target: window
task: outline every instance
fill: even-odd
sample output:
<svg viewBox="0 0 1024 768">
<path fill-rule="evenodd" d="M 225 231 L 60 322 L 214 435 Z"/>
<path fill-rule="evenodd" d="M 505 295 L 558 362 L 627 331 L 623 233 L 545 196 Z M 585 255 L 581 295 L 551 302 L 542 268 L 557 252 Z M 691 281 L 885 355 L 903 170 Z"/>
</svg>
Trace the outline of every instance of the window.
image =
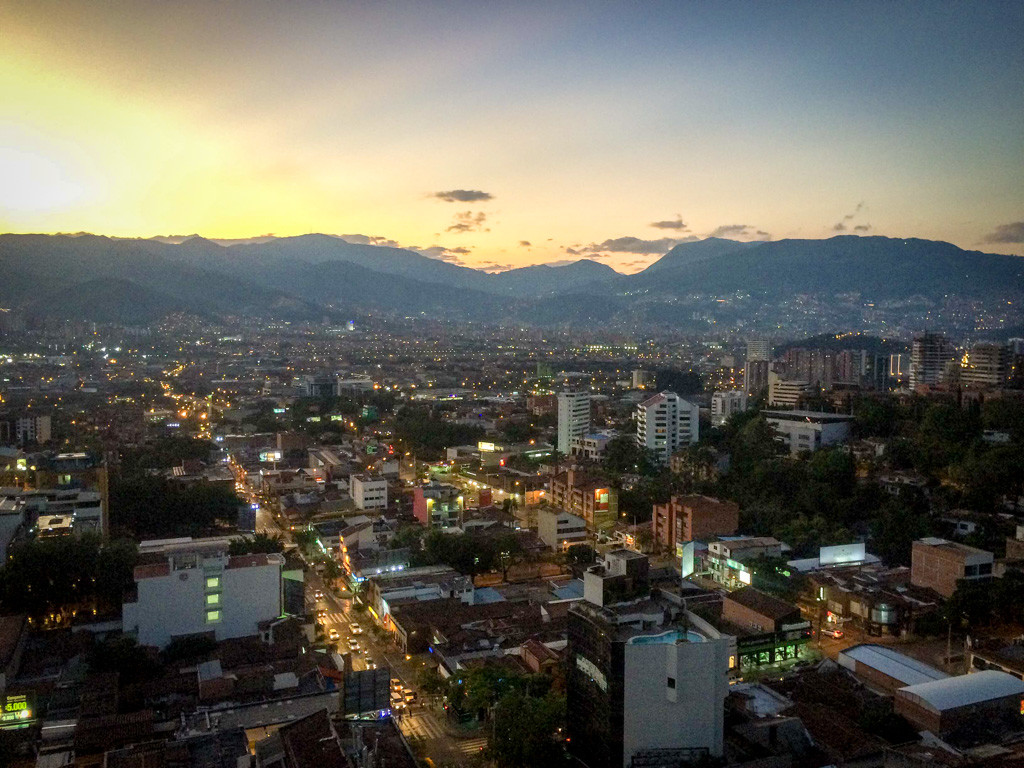
<svg viewBox="0 0 1024 768">
<path fill-rule="evenodd" d="M 668 677 L 667 680 L 667 687 L 670 689 L 675 689 L 676 685 L 676 680 L 672 677 Z"/>
<path fill-rule="evenodd" d="M 221 611 L 217 609 L 211 610 L 206 610 L 206 623 L 215 623 L 220 621 L 221 615 Z"/>
<path fill-rule="evenodd" d="M 206 596 L 206 604 L 209 606 L 220 606 L 220 593 L 213 593 Z"/>
<path fill-rule="evenodd" d="M 206 578 L 206 589 L 211 590 L 220 588 L 220 576 L 212 576 Z"/>
</svg>

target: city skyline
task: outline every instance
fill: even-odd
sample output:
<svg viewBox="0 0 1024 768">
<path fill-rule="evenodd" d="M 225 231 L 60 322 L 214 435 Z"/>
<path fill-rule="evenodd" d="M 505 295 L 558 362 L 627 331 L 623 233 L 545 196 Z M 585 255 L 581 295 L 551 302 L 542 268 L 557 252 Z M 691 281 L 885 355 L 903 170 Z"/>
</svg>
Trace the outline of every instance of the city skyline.
<svg viewBox="0 0 1024 768">
<path fill-rule="evenodd" d="M 0 231 L 93 233 L 123 237 L 199 234 L 215 239 L 331 232 L 358 241 L 398 245 L 485 270 L 593 257 L 624 273 L 638 271 L 680 242 L 714 235 L 746 240 L 866 234 L 946 240 L 969 250 L 1024 255 L 1024 135 L 1020 128 L 1023 12 L 1018 4 L 788 4 L 777 6 L 670 4 L 493 8 L 456 4 L 442 7 L 268 6 L 90 4 L 0 3 L 7 44 L 0 54 Z"/>
</svg>

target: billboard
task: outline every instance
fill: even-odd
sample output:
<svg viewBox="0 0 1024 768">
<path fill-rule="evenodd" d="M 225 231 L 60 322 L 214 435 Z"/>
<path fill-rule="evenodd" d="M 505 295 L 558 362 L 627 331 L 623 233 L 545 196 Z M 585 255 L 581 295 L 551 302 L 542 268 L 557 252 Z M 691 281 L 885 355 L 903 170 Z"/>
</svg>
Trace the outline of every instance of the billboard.
<svg viewBox="0 0 1024 768">
<path fill-rule="evenodd" d="M 381 667 L 372 670 L 356 671 L 346 673 L 343 684 L 342 709 L 344 715 L 355 715 L 391 709 L 390 696 L 391 674 L 390 669 L 386 667 Z"/>
<path fill-rule="evenodd" d="M 2 705 L 0 712 L 0 728 L 15 728 L 27 726 L 34 718 L 34 702 L 31 694 L 10 694 L 0 698 Z"/>
<path fill-rule="evenodd" d="M 827 547 L 821 547 L 819 553 L 819 562 L 821 566 L 863 562 L 866 558 L 865 544 L 863 542 L 831 546 Z"/>
<path fill-rule="evenodd" d="M 260 462 L 270 462 L 281 461 L 283 457 L 282 451 L 278 450 L 266 450 L 260 452 L 259 456 Z"/>
</svg>

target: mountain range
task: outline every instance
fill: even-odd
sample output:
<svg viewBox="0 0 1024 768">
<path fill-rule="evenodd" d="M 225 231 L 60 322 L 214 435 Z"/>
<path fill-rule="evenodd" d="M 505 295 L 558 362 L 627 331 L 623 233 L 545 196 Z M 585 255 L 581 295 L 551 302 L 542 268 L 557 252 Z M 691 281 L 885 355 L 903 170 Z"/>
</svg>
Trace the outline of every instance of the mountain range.
<svg viewBox="0 0 1024 768">
<path fill-rule="evenodd" d="M 187 238 L 117 239 L 93 235 L 24 235 L 0 234 L 0 306 L 18 308 L 32 315 L 130 323 L 148 323 L 176 310 L 205 316 L 250 315 L 301 319 L 322 316 L 325 311 L 395 313 L 403 315 L 433 314 L 462 319 L 520 319 L 541 323 L 588 323 L 642 312 L 648 319 L 673 318 L 673 306 L 694 296 L 755 295 L 770 303 L 798 294 L 834 295 L 857 293 L 866 301 L 937 300 L 952 295 L 996 301 L 1015 300 L 1024 295 L 1024 258 L 964 250 L 946 242 L 878 237 L 839 236 L 824 240 L 794 239 L 752 243 L 713 238 L 678 245 L 641 272 L 626 276 L 597 261 L 585 259 L 558 266 L 538 265 L 492 274 L 399 248 L 349 242 L 337 236 L 315 234 L 292 237 L 260 237 L 225 245 L 196 236 Z"/>
</svg>

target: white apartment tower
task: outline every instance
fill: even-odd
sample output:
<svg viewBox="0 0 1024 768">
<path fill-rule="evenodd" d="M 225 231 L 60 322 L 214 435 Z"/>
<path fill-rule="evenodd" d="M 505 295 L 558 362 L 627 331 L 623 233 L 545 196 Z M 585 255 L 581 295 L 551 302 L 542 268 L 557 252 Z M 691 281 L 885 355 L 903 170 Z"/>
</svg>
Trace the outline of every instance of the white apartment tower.
<svg viewBox="0 0 1024 768">
<path fill-rule="evenodd" d="M 569 455 L 573 440 L 588 434 L 590 427 L 590 396 L 588 392 L 567 392 L 558 393 L 557 400 L 558 432 L 557 445 L 558 452 L 563 455 Z"/>
<path fill-rule="evenodd" d="M 673 392 L 661 392 L 638 404 L 636 413 L 637 429 L 637 443 L 640 448 L 652 452 L 659 463 L 667 464 L 671 455 L 687 445 L 694 444 L 699 440 L 699 410 L 698 406 L 683 399 Z"/>
<path fill-rule="evenodd" d="M 747 406 L 747 393 L 741 389 L 731 391 L 717 391 L 713 393 L 711 404 L 711 422 L 713 426 L 719 426 L 725 423 L 734 414 L 745 411 Z"/>
</svg>

